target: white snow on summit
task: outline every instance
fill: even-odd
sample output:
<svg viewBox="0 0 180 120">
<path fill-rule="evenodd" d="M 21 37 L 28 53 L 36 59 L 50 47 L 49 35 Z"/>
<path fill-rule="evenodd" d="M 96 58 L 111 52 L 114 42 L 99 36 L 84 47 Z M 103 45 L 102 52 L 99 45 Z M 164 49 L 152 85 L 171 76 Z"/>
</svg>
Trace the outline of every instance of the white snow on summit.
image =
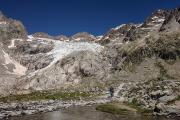
<svg viewBox="0 0 180 120">
<path fill-rule="evenodd" d="M 117 30 L 127 24 L 121 24 L 121 25 L 114 28 L 112 29 Z"/>
</svg>

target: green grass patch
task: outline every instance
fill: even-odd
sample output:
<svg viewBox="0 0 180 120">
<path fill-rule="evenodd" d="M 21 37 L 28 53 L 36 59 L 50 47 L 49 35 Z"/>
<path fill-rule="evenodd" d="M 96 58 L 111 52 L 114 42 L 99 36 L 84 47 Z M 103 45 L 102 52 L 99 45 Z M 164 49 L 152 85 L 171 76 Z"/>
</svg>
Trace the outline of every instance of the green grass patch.
<svg viewBox="0 0 180 120">
<path fill-rule="evenodd" d="M 154 112 L 153 111 L 152 109 L 144 109 L 138 104 L 136 100 L 135 100 L 131 102 L 125 102 L 121 103 L 117 102 L 108 103 L 99 105 L 97 105 L 96 110 L 99 110 L 100 111 L 109 113 L 114 114 L 121 114 L 125 112 L 136 112 L 140 113 L 144 115 L 150 115 Z"/>
<path fill-rule="evenodd" d="M 178 96 L 176 100 L 180 100 L 180 96 Z"/>
<path fill-rule="evenodd" d="M 124 102 L 124 104 L 133 108 L 137 110 L 137 112 L 141 113 L 142 114 L 149 115 L 147 114 L 152 114 L 153 112 L 153 110 L 151 109 L 145 109 L 141 107 L 139 103 L 138 103 L 136 99 L 133 99 L 132 102 Z"/>
<path fill-rule="evenodd" d="M 96 109 L 97 110 L 104 112 L 110 113 L 113 114 L 119 114 L 125 111 L 129 111 L 127 109 L 119 107 L 111 103 L 106 103 L 108 104 L 102 104 L 97 106 Z"/>
<path fill-rule="evenodd" d="M 39 91 L 37 92 L 33 92 L 29 94 L 15 95 L 8 96 L 6 97 L 2 97 L 0 98 L 0 102 L 10 102 L 14 101 L 18 102 L 25 101 L 31 101 L 46 100 L 78 100 L 82 98 L 86 98 L 90 97 L 95 96 L 95 95 L 88 92 L 67 92 L 53 91 L 55 92 L 49 91 L 50 92 L 44 91 Z"/>
</svg>

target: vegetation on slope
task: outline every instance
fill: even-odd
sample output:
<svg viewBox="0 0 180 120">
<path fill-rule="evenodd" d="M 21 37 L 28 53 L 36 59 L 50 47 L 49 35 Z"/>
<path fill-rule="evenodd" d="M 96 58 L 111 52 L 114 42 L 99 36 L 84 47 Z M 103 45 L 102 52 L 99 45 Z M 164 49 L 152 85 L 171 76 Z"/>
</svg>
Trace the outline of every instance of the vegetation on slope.
<svg viewBox="0 0 180 120">
<path fill-rule="evenodd" d="M 0 102 L 13 102 L 11 101 L 15 102 L 26 101 L 31 101 L 46 100 L 78 100 L 82 98 L 87 98 L 92 96 L 95 95 L 90 93 L 84 92 L 63 92 L 59 91 L 53 92 L 55 91 L 42 91 L 44 92 L 36 91 L 38 92 L 33 92 L 29 94 L 15 95 L 8 96 L 6 97 L 2 97 L 0 98 Z"/>
<path fill-rule="evenodd" d="M 168 63 L 174 64 L 173 63 L 173 62 L 180 58 L 180 33 L 178 32 L 174 33 L 160 33 L 159 37 L 157 38 L 156 38 L 152 35 L 149 37 L 144 40 L 146 41 L 142 41 L 138 42 L 140 40 L 133 41 L 127 45 L 123 46 L 123 48 L 121 49 L 123 52 L 123 57 L 125 57 L 125 59 L 122 66 L 123 68 L 131 70 L 131 67 L 132 69 L 134 65 L 139 64 L 147 57 L 149 58 L 153 56 L 155 56 L 164 60 Z"/>
<path fill-rule="evenodd" d="M 99 105 L 96 106 L 96 110 L 99 110 L 100 111 L 109 113 L 114 114 L 122 114 L 124 112 L 128 112 L 126 111 L 133 112 L 138 112 L 144 114 L 150 113 L 154 112 L 150 109 L 142 109 L 137 102 L 135 98 L 131 103 L 129 102 L 119 103 L 121 102 L 115 102 L 107 103 Z"/>
</svg>

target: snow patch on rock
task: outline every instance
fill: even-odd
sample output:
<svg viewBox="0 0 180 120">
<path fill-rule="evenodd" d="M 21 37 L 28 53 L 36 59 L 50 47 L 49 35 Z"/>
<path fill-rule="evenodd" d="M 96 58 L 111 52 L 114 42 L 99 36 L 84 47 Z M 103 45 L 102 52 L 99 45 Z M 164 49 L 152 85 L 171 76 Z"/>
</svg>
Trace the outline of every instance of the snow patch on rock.
<svg viewBox="0 0 180 120">
<path fill-rule="evenodd" d="M 33 35 L 28 35 L 28 39 L 34 39 Z"/>
<path fill-rule="evenodd" d="M 8 23 L 5 21 L 0 21 L 0 24 L 6 25 Z"/>
<path fill-rule="evenodd" d="M 112 29 L 117 30 L 126 25 L 127 24 L 121 24 L 121 25 L 114 28 Z"/>
<path fill-rule="evenodd" d="M 12 48 L 17 47 L 15 45 L 15 41 L 24 41 L 21 39 L 13 39 L 12 38 L 11 43 L 8 47 L 8 48 Z"/>
<path fill-rule="evenodd" d="M 25 74 L 27 70 L 27 68 L 19 64 L 19 63 L 12 59 L 10 57 L 4 50 L 3 52 L 5 60 L 5 65 L 12 64 L 15 66 L 15 69 L 13 69 L 14 74 L 21 75 L 25 75 Z"/>
</svg>

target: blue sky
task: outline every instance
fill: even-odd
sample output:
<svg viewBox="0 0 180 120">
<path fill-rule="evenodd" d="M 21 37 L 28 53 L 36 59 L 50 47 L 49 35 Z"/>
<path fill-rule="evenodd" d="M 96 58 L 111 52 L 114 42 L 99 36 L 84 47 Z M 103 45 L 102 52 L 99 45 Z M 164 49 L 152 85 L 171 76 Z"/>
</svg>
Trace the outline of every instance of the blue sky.
<svg viewBox="0 0 180 120">
<path fill-rule="evenodd" d="M 84 31 L 89 32 L 95 35 L 100 35 L 105 33 L 111 28 L 124 23 L 138 23 L 143 22 L 145 18 L 149 16 L 154 10 L 161 9 L 169 9 L 174 8 L 180 6 L 180 0 L 0 0 L 0 9 L 3 13 L 9 17 L 22 21 L 26 28 L 29 34 L 37 32 L 45 32 L 51 35 L 58 35 L 63 34 L 69 36 L 75 34 L 75 33 Z"/>
</svg>

